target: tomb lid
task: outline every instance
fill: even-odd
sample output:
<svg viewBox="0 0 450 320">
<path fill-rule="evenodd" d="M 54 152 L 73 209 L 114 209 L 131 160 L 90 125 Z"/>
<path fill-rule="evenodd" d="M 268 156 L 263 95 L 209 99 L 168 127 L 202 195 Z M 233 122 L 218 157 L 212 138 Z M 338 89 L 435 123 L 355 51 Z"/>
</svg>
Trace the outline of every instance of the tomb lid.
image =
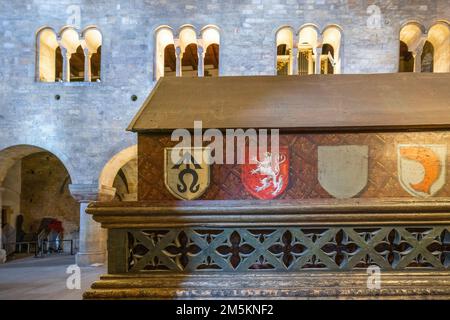
<svg viewBox="0 0 450 320">
<path fill-rule="evenodd" d="M 193 129 L 195 121 L 202 121 L 202 128 L 274 128 L 311 131 L 328 131 L 374 129 L 415 129 L 432 128 L 439 129 L 450 128 L 450 74 L 398 73 L 394 74 L 282 76 L 250 76 L 193 78 L 183 77 L 162 77 L 158 82 L 127 129 L 136 132 L 148 132 L 167 131 L 179 128 Z"/>
</svg>

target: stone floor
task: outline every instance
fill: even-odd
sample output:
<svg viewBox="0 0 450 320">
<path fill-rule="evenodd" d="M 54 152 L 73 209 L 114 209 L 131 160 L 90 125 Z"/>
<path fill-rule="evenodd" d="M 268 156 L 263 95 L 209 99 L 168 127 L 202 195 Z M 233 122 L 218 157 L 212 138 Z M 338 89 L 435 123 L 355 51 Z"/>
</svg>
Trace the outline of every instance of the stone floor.
<svg viewBox="0 0 450 320">
<path fill-rule="evenodd" d="M 66 284 L 67 278 L 71 275 L 66 273 L 67 267 L 75 263 L 75 256 L 50 256 L 52 257 L 39 258 L 29 257 L 11 261 L 4 264 L 0 264 L 0 300 L 12 300 L 25 299 L 29 300 L 42 299 L 46 300 L 77 299 L 81 299 L 84 291 L 88 289 L 90 285 L 93 281 L 98 280 L 100 275 L 106 273 L 105 266 L 92 266 L 81 269 L 81 290 L 73 289 L 74 290 L 67 289 Z"/>
</svg>

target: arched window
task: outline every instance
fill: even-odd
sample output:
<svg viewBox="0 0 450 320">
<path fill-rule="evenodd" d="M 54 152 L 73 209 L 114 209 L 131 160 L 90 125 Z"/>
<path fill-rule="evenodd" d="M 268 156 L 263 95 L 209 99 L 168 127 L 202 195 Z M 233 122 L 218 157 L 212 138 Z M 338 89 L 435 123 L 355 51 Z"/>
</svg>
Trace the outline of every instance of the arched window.
<svg viewBox="0 0 450 320">
<path fill-rule="evenodd" d="M 198 63 L 197 44 L 193 43 L 190 43 L 185 47 L 183 55 L 181 62 L 182 68 L 182 76 L 189 77 L 197 77 L 198 75 Z"/>
<path fill-rule="evenodd" d="M 200 33 L 203 47 L 204 50 L 203 55 L 204 58 L 203 63 L 203 76 L 219 76 L 219 71 L 220 41 L 220 37 L 219 30 L 216 26 L 210 25 L 203 28 Z"/>
<path fill-rule="evenodd" d="M 426 43 L 427 47 L 424 46 L 423 51 L 428 51 L 430 56 L 431 47 L 433 50 L 432 58 L 433 56 L 432 70 L 435 72 L 450 72 L 450 25 L 445 22 L 438 22 L 429 29 Z M 430 69 L 429 65 L 427 70 L 431 70 Z"/>
<path fill-rule="evenodd" d="M 173 44 L 170 44 L 165 47 L 164 52 L 164 76 L 166 77 L 175 76 L 176 74 L 176 61 L 175 48 Z"/>
<path fill-rule="evenodd" d="M 423 48 L 421 58 L 421 72 L 433 72 L 434 62 L 434 48 L 430 41 L 426 41 Z"/>
<path fill-rule="evenodd" d="M 299 52 L 298 71 L 299 75 L 305 75 L 314 74 L 315 72 L 316 58 L 315 53 L 313 48 L 317 48 L 318 44 L 318 39 L 319 35 L 317 27 L 313 25 L 308 24 L 300 28 L 299 33 L 299 40 L 298 44 Z"/>
<path fill-rule="evenodd" d="M 288 75 L 289 73 L 290 56 L 290 52 L 286 44 L 281 44 L 277 46 L 277 75 Z"/>
<path fill-rule="evenodd" d="M 71 28 L 65 28 L 61 33 L 61 46 L 65 49 L 66 55 L 64 58 L 66 59 L 67 67 L 66 73 L 63 77 L 65 81 L 75 82 L 84 81 L 84 75 L 85 57 L 84 52 L 80 38 L 79 33 L 75 29 Z"/>
<path fill-rule="evenodd" d="M 90 64 L 91 62 L 91 81 L 99 81 L 100 79 L 101 59 L 101 45 L 97 48 L 97 52 L 96 52 L 92 54 Z"/>
<path fill-rule="evenodd" d="M 326 27 L 323 33 L 322 58 L 321 73 L 332 74 L 341 74 L 341 55 L 340 57 L 342 33 L 341 29 L 338 26 L 332 25 L 327 27 Z"/>
<path fill-rule="evenodd" d="M 291 51 L 293 47 L 293 30 L 289 27 L 283 27 L 277 31 L 276 38 L 277 53 L 276 66 L 277 75 L 291 75 L 293 70 L 292 69 L 292 53 Z"/>
<path fill-rule="evenodd" d="M 334 49 L 331 45 L 326 43 L 327 44 L 323 44 L 322 49 L 321 70 L 321 74 L 333 74 L 334 72 Z"/>
<path fill-rule="evenodd" d="M 415 71 L 420 72 L 420 64 L 418 63 L 419 70 L 415 70 L 415 59 L 414 57 L 420 49 L 419 46 L 423 37 L 425 33 L 425 29 L 419 24 L 415 22 L 411 22 L 404 25 L 401 29 L 399 38 L 400 42 L 399 63 L 399 72 L 413 72 Z M 418 58 L 420 59 L 420 55 Z"/>
<path fill-rule="evenodd" d="M 38 73 L 37 80 L 44 82 L 53 82 L 57 81 L 62 78 L 62 61 L 61 50 L 58 43 L 56 34 L 52 29 L 48 28 L 44 28 L 37 34 L 38 60 L 37 59 L 38 67 Z"/>
<path fill-rule="evenodd" d="M 178 33 L 174 35 L 172 28 L 168 26 L 162 26 L 156 29 L 155 36 L 155 65 L 154 69 L 155 81 L 164 76 L 185 76 L 189 77 L 208 76 L 218 76 L 220 65 L 220 36 L 219 29 L 213 25 L 206 25 L 198 34 L 192 25 L 185 25 L 180 28 Z"/>
<path fill-rule="evenodd" d="M 176 71 L 176 59 L 175 52 L 174 39 L 173 32 L 171 28 L 167 26 L 163 26 L 156 29 L 155 36 L 155 56 L 154 79 L 157 80 L 163 76 L 174 76 Z"/>
<path fill-rule="evenodd" d="M 197 35 L 194 27 L 190 25 L 187 25 L 180 28 L 179 37 L 179 45 L 181 53 L 181 68 L 180 72 L 181 76 L 194 77 L 198 77 L 198 56 L 197 39 Z"/>
<path fill-rule="evenodd" d="M 61 49 L 59 46 L 56 48 L 55 57 L 55 81 L 58 82 L 63 81 L 63 58 L 62 54 Z"/>
<path fill-rule="evenodd" d="M 85 59 L 90 69 L 83 71 L 85 72 L 84 79 L 86 81 L 100 81 L 101 77 L 101 57 L 102 37 L 101 33 L 95 28 L 90 27 L 86 30 L 83 33 L 85 44 L 85 49 L 87 49 L 87 55 Z"/>
<path fill-rule="evenodd" d="M 84 69 L 85 61 L 85 57 L 83 49 L 81 45 L 79 45 L 76 50 L 76 51 L 72 53 L 70 59 L 69 63 L 70 67 L 70 81 L 73 82 L 80 82 L 84 81 L 84 77 L 85 67 Z"/>
<path fill-rule="evenodd" d="M 399 68 L 399 72 L 413 72 L 414 70 L 414 58 L 412 52 L 409 51 L 406 43 L 402 41 L 400 41 L 400 51 Z"/>
<path fill-rule="evenodd" d="M 208 46 L 206 50 L 204 61 L 204 76 L 218 76 L 219 74 L 219 45 L 215 43 L 213 43 Z"/>
</svg>

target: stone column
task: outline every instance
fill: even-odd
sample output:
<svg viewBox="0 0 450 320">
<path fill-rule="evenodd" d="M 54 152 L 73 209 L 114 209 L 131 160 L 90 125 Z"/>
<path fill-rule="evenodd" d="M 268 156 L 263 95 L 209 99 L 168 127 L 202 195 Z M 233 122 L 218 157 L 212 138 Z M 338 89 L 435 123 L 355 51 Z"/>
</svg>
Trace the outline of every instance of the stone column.
<svg viewBox="0 0 450 320">
<path fill-rule="evenodd" d="M 312 52 L 313 54 L 312 50 L 308 50 L 308 75 L 314 74 L 314 65 L 312 57 L 313 56 Z"/>
<path fill-rule="evenodd" d="M 200 45 L 197 45 L 198 63 L 198 77 L 203 77 L 204 75 L 204 62 L 205 54 L 203 46 L 199 44 Z"/>
<path fill-rule="evenodd" d="M 298 62 L 299 52 L 297 44 L 294 44 L 294 46 L 291 51 L 291 62 L 292 60 L 290 74 L 293 75 L 298 75 Z"/>
<path fill-rule="evenodd" d="M 1 215 L 2 201 L 2 194 L 4 190 L 5 189 L 0 187 L 0 264 L 5 263 L 6 261 L 6 252 L 3 248 L 2 235 L 2 219 Z"/>
<path fill-rule="evenodd" d="M 314 49 L 315 59 L 315 74 L 320 74 L 321 72 L 321 63 L 322 47 L 317 47 Z"/>
<path fill-rule="evenodd" d="M 91 215 L 90 215 L 85 212 L 86 208 L 91 201 L 104 201 L 113 200 L 115 193 L 115 188 L 108 188 L 102 187 L 102 190 L 99 191 L 97 184 L 70 184 L 69 188 L 72 195 L 80 204 L 80 224 L 79 247 L 79 251 L 76 256 L 76 262 L 78 266 L 88 266 L 97 263 L 106 263 L 106 251 L 107 235 L 106 230 L 101 228 L 100 224 L 94 221 Z"/>
<path fill-rule="evenodd" d="M 422 62 L 422 60 L 423 46 L 419 46 L 413 53 L 414 61 L 414 72 L 419 73 L 421 72 Z"/>
<path fill-rule="evenodd" d="M 182 62 L 183 52 L 181 51 L 181 47 L 177 46 L 175 49 L 176 59 L 176 75 L 177 77 L 181 77 L 182 75 Z"/>
<path fill-rule="evenodd" d="M 91 60 L 92 54 L 89 50 L 88 48 L 84 48 L 85 61 L 84 70 L 84 81 L 87 82 L 91 82 Z"/>
<path fill-rule="evenodd" d="M 68 52 L 66 48 L 62 47 L 61 48 L 61 52 L 63 59 L 63 81 L 66 82 L 70 82 L 70 63 L 71 53 Z"/>
</svg>

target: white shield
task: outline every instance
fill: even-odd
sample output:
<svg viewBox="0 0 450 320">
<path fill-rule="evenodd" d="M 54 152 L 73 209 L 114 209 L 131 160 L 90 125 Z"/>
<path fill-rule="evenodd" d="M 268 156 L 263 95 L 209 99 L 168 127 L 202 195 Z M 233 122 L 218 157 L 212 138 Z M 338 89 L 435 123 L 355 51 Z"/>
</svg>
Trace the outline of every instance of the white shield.
<svg viewBox="0 0 450 320">
<path fill-rule="evenodd" d="M 318 179 L 321 186 L 331 195 L 337 198 L 351 198 L 361 192 L 366 185 L 368 180 L 368 146 L 364 145 L 345 145 L 341 146 L 318 146 Z"/>
<path fill-rule="evenodd" d="M 398 144 L 397 149 L 398 177 L 401 185 L 408 193 L 416 197 L 431 197 L 445 185 L 445 179 L 447 149 L 446 145 L 437 145 L 425 144 L 421 145 L 415 144 Z"/>
<path fill-rule="evenodd" d="M 165 174 L 165 184 L 168 190 L 175 196 L 183 200 L 192 200 L 198 198 L 205 192 L 210 182 L 210 168 L 208 158 L 209 154 L 209 148 L 165 148 L 165 162 L 164 166 Z"/>
</svg>

